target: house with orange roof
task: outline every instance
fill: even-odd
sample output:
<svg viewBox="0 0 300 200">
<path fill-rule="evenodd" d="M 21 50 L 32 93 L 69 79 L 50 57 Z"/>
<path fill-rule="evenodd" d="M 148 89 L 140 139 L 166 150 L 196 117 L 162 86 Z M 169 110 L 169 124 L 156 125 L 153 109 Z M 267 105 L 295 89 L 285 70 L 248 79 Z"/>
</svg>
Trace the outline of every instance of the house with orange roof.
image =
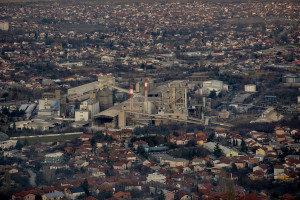
<svg viewBox="0 0 300 200">
<path fill-rule="evenodd" d="M 297 176 L 297 174 L 295 173 L 284 172 L 284 173 L 277 175 L 277 180 L 290 182 L 294 181 Z"/>
<path fill-rule="evenodd" d="M 253 167 L 253 172 L 257 171 L 261 171 L 265 173 L 267 173 L 268 166 L 267 168 L 267 166 L 262 164 L 263 165 L 260 165 Z"/>
<path fill-rule="evenodd" d="M 103 191 L 111 191 L 113 194 L 115 192 L 115 188 L 107 182 L 105 182 L 103 183 L 97 187 L 96 193 L 98 194 L 102 192 Z"/>
<path fill-rule="evenodd" d="M 179 200 L 190 200 L 193 198 L 191 196 L 184 192 L 179 192 L 177 195 Z"/>
<path fill-rule="evenodd" d="M 267 174 L 262 171 L 254 171 L 254 172 L 249 174 L 249 178 L 252 180 L 261 180 L 267 177 L 266 175 Z"/>
<path fill-rule="evenodd" d="M 227 134 L 227 131 L 224 129 L 216 129 L 215 132 L 215 137 L 219 138 L 218 137 L 226 138 Z"/>
<path fill-rule="evenodd" d="M 94 197 L 90 196 L 84 199 L 85 200 L 98 200 Z"/>
<path fill-rule="evenodd" d="M 280 200 L 296 200 L 296 198 L 290 194 L 288 193 L 285 194 L 280 197 Z"/>
<path fill-rule="evenodd" d="M 195 140 L 196 140 L 197 145 L 202 146 L 203 144 L 207 142 L 207 136 L 205 135 L 201 135 L 197 136 Z"/>
<path fill-rule="evenodd" d="M 22 191 L 18 193 L 13 194 L 12 196 L 12 200 L 35 200 L 36 194 L 37 196 L 38 192 L 37 190 L 29 190 L 27 191 Z"/>
<path fill-rule="evenodd" d="M 120 200 L 127 200 L 131 199 L 131 193 L 130 192 L 126 192 L 120 191 L 116 193 L 112 196 Z"/>
<path fill-rule="evenodd" d="M 126 163 L 121 161 L 120 161 L 118 162 L 117 162 L 113 164 L 113 168 L 119 170 L 125 170 L 126 168 Z"/>
<path fill-rule="evenodd" d="M 79 139 L 83 141 L 87 141 L 91 139 L 93 136 L 91 135 L 83 135 L 79 136 Z"/>
<path fill-rule="evenodd" d="M 266 156 L 268 149 L 265 147 L 261 147 L 256 150 L 256 155 L 259 155 Z"/>
</svg>

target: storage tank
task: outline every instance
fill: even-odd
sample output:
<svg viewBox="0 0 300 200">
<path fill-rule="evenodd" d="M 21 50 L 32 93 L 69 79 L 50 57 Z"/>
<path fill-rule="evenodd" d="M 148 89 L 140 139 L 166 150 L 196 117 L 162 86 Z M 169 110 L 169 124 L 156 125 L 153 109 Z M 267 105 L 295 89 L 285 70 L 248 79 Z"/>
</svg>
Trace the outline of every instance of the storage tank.
<svg viewBox="0 0 300 200">
<path fill-rule="evenodd" d="M 144 113 L 150 114 L 154 114 L 155 112 L 155 106 L 152 102 L 146 101 L 148 102 L 144 102 L 144 106 L 143 109 Z"/>
<path fill-rule="evenodd" d="M 113 92 L 108 88 L 104 88 L 101 90 L 99 90 L 99 97 L 100 107 L 100 111 L 106 110 L 107 109 L 113 106 Z"/>
</svg>

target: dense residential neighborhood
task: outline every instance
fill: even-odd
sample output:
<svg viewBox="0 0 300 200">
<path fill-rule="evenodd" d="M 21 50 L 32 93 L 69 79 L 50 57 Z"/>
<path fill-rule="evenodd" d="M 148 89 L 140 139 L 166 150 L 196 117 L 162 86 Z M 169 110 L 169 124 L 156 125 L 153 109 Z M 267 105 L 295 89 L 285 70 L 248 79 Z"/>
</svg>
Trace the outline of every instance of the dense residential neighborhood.
<svg viewBox="0 0 300 200">
<path fill-rule="evenodd" d="M 143 2 L 100 2 L 43 1 L 26 3 L 17 1 L 13 3 L 0 3 L 0 199 L 25 200 L 100 200 L 104 199 L 191 200 L 295 200 L 300 198 L 300 51 L 299 45 L 300 33 L 300 5 L 298 1 L 233 1 Z"/>
</svg>

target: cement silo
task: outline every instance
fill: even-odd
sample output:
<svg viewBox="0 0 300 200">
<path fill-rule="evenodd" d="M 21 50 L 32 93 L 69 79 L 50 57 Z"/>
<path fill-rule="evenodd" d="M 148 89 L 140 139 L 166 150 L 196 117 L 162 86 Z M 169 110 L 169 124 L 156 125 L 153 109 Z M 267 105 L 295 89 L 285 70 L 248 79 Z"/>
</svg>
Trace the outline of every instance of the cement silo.
<svg viewBox="0 0 300 200">
<path fill-rule="evenodd" d="M 100 111 L 106 110 L 107 109 L 113 106 L 113 94 L 112 90 L 111 90 L 108 88 L 104 88 L 100 90 L 99 91 L 99 95 L 98 93 L 100 105 Z"/>
<path fill-rule="evenodd" d="M 143 109 L 144 113 L 150 114 L 154 114 L 156 110 L 155 107 L 155 106 L 152 102 L 146 101 L 148 102 L 144 102 Z"/>
</svg>

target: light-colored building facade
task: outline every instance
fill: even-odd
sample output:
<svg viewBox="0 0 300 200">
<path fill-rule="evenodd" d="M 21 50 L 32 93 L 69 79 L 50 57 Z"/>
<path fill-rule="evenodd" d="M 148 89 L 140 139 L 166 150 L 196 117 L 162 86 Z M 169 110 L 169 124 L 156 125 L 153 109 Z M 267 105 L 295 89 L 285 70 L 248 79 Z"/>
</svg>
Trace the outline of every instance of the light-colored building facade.
<svg viewBox="0 0 300 200">
<path fill-rule="evenodd" d="M 99 101 L 98 101 L 94 99 L 89 99 L 89 100 L 82 102 L 82 104 L 80 106 L 80 110 L 76 110 L 75 113 L 75 121 L 87 121 L 91 119 L 92 119 L 95 114 L 99 113 L 100 110 Z"/>
<path fill-rule="evenodd" d="M 156 172 L 151 174 L 150 173 L 147 177 L 147 181 L 146 179 L 147 183 L 154 181 L 152 182 L 157 182 L 161 183 L 166 184 L 166 176 L 162 174 Z"/>
<path fill-rule="evenodd" d="M 56 152 L 58 153 L 54 153 L 46 154 L 45 157 L 45 163 L 53 164 L 56 163 L 62 163 L 64 160 L 64 154 L 60 152 Z"/>
<path fill-rule="evenodd" d="M 256 85 L 253 84 L 249 84 L 244 86 L 245 92 L 256 92 Z"/>
</svg>

